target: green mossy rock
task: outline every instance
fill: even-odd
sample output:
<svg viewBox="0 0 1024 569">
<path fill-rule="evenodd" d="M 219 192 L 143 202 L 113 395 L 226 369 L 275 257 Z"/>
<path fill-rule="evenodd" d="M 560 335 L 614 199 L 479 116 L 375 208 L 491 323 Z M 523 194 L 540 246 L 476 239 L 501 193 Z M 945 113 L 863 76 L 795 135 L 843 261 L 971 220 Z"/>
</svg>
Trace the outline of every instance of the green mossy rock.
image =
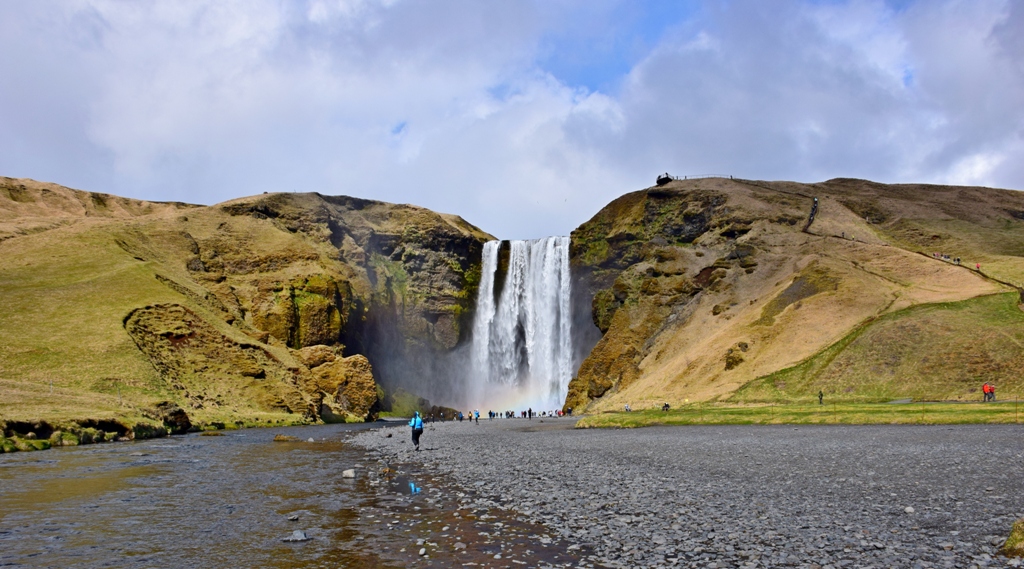
<svg viewBox="0 0 1024 569">
<path fill-rule="evenodd" d="M 50 440 L 26 439 L 16 437 L 12 439 L 17 450 L 22 451 L 27 451 L 46 450 L 51 448 Z"/>
<path fill-rule="evenodd" d="M 91 444 L 103 442 L 104 438 L 104 432 L 93 428 L 85 428 L 80 431 L 79 436 L 80 444 Z"/>
<path fill-rule="evenodd" d="M 1024 518 L 1014 523 L 1009 536 L 1007 540 L 999 552 L 1008 557 L 1024 557 Z"/>
<path fill-rule="evenodd" d="M 78 446 L 80 443 L 80 439 L 74 432 L 57 430 L 53 432 L 49 440 L 53 447 L 64 446 Z"/>
<path fill-rule="evenodd" d="M 168 435 L 168 431 L 165 426 L 139 422 L 132 427 L 133 438 L 138 440 L 163 437 Z"/>
</svg>

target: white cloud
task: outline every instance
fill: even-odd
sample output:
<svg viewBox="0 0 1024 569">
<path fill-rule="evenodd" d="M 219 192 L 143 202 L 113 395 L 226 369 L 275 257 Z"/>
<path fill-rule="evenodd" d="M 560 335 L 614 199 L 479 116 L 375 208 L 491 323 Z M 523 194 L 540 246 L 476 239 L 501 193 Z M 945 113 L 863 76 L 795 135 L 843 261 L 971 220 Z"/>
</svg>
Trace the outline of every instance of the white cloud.
<svg viewBox="0 0 1024 569">
<path fill-rule="evenodd" d="M 418 204 L 461 215 L 500 237 L 525 237 L 568 232 L 616 196 L 649 184 L 661 171 L 814 181 L 837 176 L 860 176 L 885 181 L 934 181 L 1024 187 L 1024 4 L 1017 2 L 922 1 L 897 12 L 881 1 L 822 3 L 744 1 L 706 5 L 663 31 L 627 75 L 604 93 L 566 83 L 543 65 L 559 57 L 558 48 L 577 49 L 615 31 L 629 2 L 590 3 L 350 0 L 131 3 L 83 0 L 0 4 L 0 172 L 137 197 L 209 203 L 267 190 L 319 191 Z M 593 60 L 567 52 L 561 61 Z"/>
</svg>

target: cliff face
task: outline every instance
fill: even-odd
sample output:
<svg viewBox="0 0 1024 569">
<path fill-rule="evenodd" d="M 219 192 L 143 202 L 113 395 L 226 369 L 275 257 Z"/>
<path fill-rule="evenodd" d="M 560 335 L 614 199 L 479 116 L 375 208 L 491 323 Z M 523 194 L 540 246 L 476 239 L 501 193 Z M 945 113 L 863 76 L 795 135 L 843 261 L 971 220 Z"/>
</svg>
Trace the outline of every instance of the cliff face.
<svg viewBox="0 0 1024 569">
<path fill-rule="evenodd" d="M 591 343 L 581 349 L 587 354 L 570 386 L 566 408 L 598 410 L 731 398 L 748 401 L 744 387 L 811 357 L 875 319 L 917 305 L 960 301 L 1011 289 L 1000 282 L 1024 282 L 1024 225 L 1019 214 L 1024 195 L 1003 190 L 925 186 L 887 186 L 859 180 L 835 180 L 820 184 L 773 183 L 719 179 L 672 182 L 618 198 L 572 233 L 572 258 L 577 310 L 590 317 L 582 331 L 593 330 Z M 903 383 L 917 380 L 897 374 L 913 373 L 909 367 L 881 366 L 873 379 L 824 368 L 798 385 L 809 393 L 776 389 L 773 397 L 807 398 L 826 387 L 855 399 L 883 398 L 900 392 Z M 983 353 L 1005 349 L 996 344 L 980 345 L 972 337 L 957 337 L 945 349 Z M 967 398 L 977 376 L 956 385 L 933 386 L 945 396 Z M 931 255 L 937 251 L 973 264 L 981 261 L 989 270 L 971 270 Z M 1004 371 L 998 380 L 1017 381 Z"/>
<path fill-rule="evenodd" d="M 448 355 L 468 335 L 479 277 L 482 244 L 492 237 L 459 218 L 412 206 L 388 204 L 340 196 L 322 196 L 314 194 L 278 194 L 229 202 L 219 208 L 233 217 L 248 217 L 301 237 L 311 246 L 306 258 L 314 264 L 300 269 L 293 260 L 290 271 L 282 271 L 273 258 L 251 260 L 230 251 L 238 241 L 237 234 L 221 240 L 215 234 L 199 240 L 198 266 L 212 278 L 238 281 L 233 290 L 243 292 L 240 308 L 254 326 L 294 348 L 338 342 L 345 344 L 347 353 L 366 354 L 387 389 L 402 387 L 428 397 L 447 397 L 455 386 L 433 380 L 445 372 Z M 244 268 L 237 278 L 228 278 L 233 266 Z"/>
<path fill-rule="evenodd" d="M 109 438 L 195 426 L 369 419 L 392 404 L 404 411 L 452 402 L 462 388 L 458 356 L 470 331 L 485 233 L 459 218 L 412 206 L 317 194 L 264 194 L 207 207 L 133 200 L 4 177 L 0 181 L 0 286 L 5 302 L 0 318 L 0 411 L 8 433 L 60 431 L 39 421 L 76 421 L 62 430 Z M 983 188 L 884 184 L 842 179 L 816 184 L 706 179 L 682 181 L 623 195 L 572 233 L 573 305 L 579 367 L 565 404 L 579 412 L 717 399 L 744 402 L 812 397 L 820 390 L 857 400 L 896 398 L 967 398 L 983 380 L 1016 390 L 1019 346 L 1024 344 L 1024 313 L 1017 309 L 1019 283 L 1024 283 L 1024 194 Z M 499 279 L 507 269 L 507 248 L 499 252 Z"/>
<path fill-rule="evenodd" d="M 405 390 L 433 399 L 446 396 L 449 386 L 436 387 L 433 374 L 467 335 L 477 285 L 482 244 L 491 237 L 457 217 L 412 206 L 317 194 L 265 194 L 208 207 L 144 202 L 4 177 L 0 182 L 0 280 L 11 307 L 0 315 L 0 382 L 15 394 L 0 411 L 11 418 L 69 420 L 79 417 L 122 417 L 122 423 L 157 415 L 152 410 L 161 399 L 178 404 L 199 424 L 363 419 L 387 406 L 377 383 L 390 392 Z M 48 413 L 26 403 L 48 399 L 51 383 L 58 409 Z"/>
</svg>

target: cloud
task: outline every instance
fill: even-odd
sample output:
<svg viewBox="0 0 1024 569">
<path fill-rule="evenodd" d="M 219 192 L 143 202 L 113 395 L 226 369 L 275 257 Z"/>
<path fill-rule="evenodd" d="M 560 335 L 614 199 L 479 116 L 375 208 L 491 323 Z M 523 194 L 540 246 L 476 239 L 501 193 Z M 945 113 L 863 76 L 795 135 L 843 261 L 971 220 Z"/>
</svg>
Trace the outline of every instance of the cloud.
<svg viewBox="0 0 1024 569">
<path fill-rule="evenodd" d="M 650 184 L 659 171 L 813 181 L 840 176 L 866 177 L 885 182 L 918 181 L 1024 187 L 1024 14 L 1021 2 L 911 2 L 896 7 L 885 2 L 760 2 L 636 4 L 622 1 L 506 2 L 368 0 L 280 2 L 274 0 L 150 3 L 81 0 L 0 4 L 0 174 L 29 177 L 140 198 L 209 203 L 265 191 L 318 191 L 417 204 L 460 215 L 504 239 L 567 233 L 616 196 Z"/>
</svg>

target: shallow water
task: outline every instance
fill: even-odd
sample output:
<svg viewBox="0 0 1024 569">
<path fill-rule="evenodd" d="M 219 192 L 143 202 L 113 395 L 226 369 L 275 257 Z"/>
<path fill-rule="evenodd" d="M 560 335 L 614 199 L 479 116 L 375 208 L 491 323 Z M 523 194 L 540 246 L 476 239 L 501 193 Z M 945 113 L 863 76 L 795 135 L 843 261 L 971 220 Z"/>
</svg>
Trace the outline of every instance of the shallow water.
<svg viewBox="0 0 1024 569">
<path fill-rule="evenodd" d="M 473 563 L 493 567 L 572 563 L 564 544 L 539 545 L 543 528 L 522 523 L 503 512 L 456 511 L 448 491 L 421 471 L 398 468 L 398 476 L 378 477 L 378 464 L 369 462 L 363 451 L 344 440 L 363 425 L 326 425 L 322 426 L 234 431 L 211 437 L 193 435 L 127 443 L 115 443 L 0 455 L 0 567 L 373 567 L 446 566 Z M 283 542 L 295 530 L 302 530 L 311 540 L 297 543 Z M 315 442 L 273 442 L 274 435 L 280 433 Z M 342 470 L 356 467 L 356 479 L 342 477 Z"/>
</svg>

